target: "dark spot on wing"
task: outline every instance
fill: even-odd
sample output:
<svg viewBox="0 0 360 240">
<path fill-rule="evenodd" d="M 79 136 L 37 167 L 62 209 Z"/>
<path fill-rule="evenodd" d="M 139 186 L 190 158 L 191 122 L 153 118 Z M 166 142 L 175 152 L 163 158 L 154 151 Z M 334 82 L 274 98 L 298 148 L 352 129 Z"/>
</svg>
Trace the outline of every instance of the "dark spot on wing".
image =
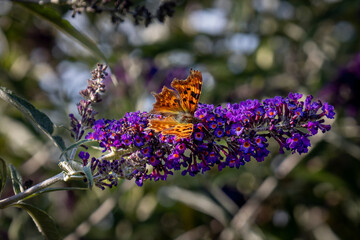
<svg viewBox="0 0 360 240">
<path fill-rule="evenodd" d="M 191 96 L 195 98 L 196 99 L 197 99 L 201 96 L 200 95 L 195 93 L 196 92 L 191 91 Z"/>
<path fill-rule="evenodd" d="M 184 94 L 187 94 L 187 90 L 184 90 Z"/>
<path fill-rule="evenodd" d="M 195 104 L 192 99 L 191 101 L 190 99 L 189 103 L 191 104 Z"/>
</svg>

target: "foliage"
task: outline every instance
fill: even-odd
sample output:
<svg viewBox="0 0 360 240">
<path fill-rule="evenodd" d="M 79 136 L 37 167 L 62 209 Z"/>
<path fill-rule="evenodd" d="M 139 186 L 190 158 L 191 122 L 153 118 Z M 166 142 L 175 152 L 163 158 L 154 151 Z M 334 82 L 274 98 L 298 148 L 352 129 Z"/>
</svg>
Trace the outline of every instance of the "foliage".
<svg viewBox="0 0 360 240">
<path fill-rule="evenodd" d="M 1 97 L 7 101 L 0 101 L 0 179 L 1 201 L 17 193 L 24 194 L 26 200 L 12 204 L 26 211 L 16 211 L 11 206 L 0 210 L 0 239 L 37 239 L 40 234 L 34 226 L 33 219 L 41 232 L 50 239 L 114 239 L 248 239 L 256 237 L 262 239 L 353 239 L 360 235 L 359 134 L 359 104 L 356 100 L 359 89 L 359 6 L 357 1 L 299 1 L 227 0 L 199 1 L 130 1 L 96 1 L 76 1 L 71 4 L 49 4 L 45 0 L 43 5 L 0 1 L 0 55 Z M 76 112 L 79 108 L 79 89 L 85 89 L 90 70 L 100 60 L 107 62 L 109 75 L 103 79 L 106 92 L 101 101 L 92 105 L 92 113 L 97 112 L 96 118 L 121 119 L 126 112 L 150 111 L 153 99 L 150 91 L 158 92 L 165 85 L 169 86 L 173 78 L 185 79 L 190 67 L 202 71 L 204 82 L 200 102 L 210 104 L 236 103 L 250 99 L 261 99 L 285 96 L 290 92 L 298 92 L 334 105 L 337 113 L 335 122 L 325 122 L 332 125 L 332 131 L 311 139 L 312 146 L 307 154 L 278 154 L 279 148 L 271 142 L 268 146 L 270 153 L 260 165 L 252 161 L 239 168 L 211 169 L 203 175 L 183 176 L 176 172 L 165 181 L 157 182 L 146 181 L 141 188 L 132 181 L 121 181 L 116 189 L 101 190 L 95 187 L 90 191 L 75 191 L 90 188 L 95 184 L 91 171 L 77 156 L 81 151 L 101 157 L 95 142 L 74 137 L 74 119 L 83 120 Z M 37 193 L 26 194 L 27 190 L 42 183 Z M 61 168 L 66 174 L 59 174 L 59 159 Z M 57 188 L 49 188 L 56 182 Z M 74 118 L 67 118 L 73 112 Z"/>
</svg>

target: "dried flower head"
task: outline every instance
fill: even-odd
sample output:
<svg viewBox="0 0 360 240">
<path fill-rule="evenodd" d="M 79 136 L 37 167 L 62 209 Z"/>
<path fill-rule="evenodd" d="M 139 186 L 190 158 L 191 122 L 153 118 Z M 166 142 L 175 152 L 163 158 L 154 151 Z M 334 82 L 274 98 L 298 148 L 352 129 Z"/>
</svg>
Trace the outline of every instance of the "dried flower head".
<svg viewBox="0 0 360 240">
<path fill-rule="evenodd" d="M 98 113 L 92 108 L 92 104 L 96 103 L 101 101 L 101 95 L 105 90 L 104 80 L 107 75 L 106 71 L 107 67 L 101 64 L 97 64 L 97 68 L 92 71 L 92 78 L 88 80 L 88 84 L 86 89 L 80 91 L 80 94 L 84 99 L 80 101 L 77 105 L 78 112 L 81 117 L 80 120 L 75 117 L 73 113 L 69 115 L 71 122 L 70 121 L 71 131 L 71 136 L 77 140 L 81 139 L 83 135 L 85 130 L 92 127 L 95 120 L 95 115 Z"/>
</svg>

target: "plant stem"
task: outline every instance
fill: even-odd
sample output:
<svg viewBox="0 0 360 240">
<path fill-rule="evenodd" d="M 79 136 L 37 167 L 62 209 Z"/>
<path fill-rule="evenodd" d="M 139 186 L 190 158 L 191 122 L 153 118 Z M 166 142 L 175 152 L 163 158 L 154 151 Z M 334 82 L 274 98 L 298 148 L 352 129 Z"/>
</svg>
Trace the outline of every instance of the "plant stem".
<svg viewBox="0 0 360 240">
<path fill-rule="evenodd" d="M 48 179 L 31 187 L 20 193 L 4 199 L 0 200 L 0 209 L 4 208 L 10 205 L 11 204 L 21 200 L 55 183 L 60 181 L 64 181 L 64 173 L 62 172 Z"/>
</svg>

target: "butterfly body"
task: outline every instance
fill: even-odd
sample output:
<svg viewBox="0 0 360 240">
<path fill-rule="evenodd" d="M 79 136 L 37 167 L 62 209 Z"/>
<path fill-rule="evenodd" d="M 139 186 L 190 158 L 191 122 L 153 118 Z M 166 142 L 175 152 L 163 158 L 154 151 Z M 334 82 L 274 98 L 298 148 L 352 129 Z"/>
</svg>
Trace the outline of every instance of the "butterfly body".
<svg viewBox="0 0 360 240">
<path fill-rule="evenodd" d="M 190 74 L 186 80 L 180 80 L 174 79 L 171 84 L 171 85 L 175 90 L 170 89 L 164 86 L 160 93 L 153 93 L 156 101 L 151 112 L 150 113 L 161 116 L 161 118 L 156 117 L 149 120 L 149 129 L 162 133 L 164 135 L 173 135 L 177 138 L 189 138 L 193 131 L 193 124 L 199 120 L 194 117 L 194 113 L 197 108 L 201 92 L 202 84 L 202 74 L 198 71 L 190 70 Z"/>
<path fill-rule="evenodd" d="M 196 122 L 197 118 L 196 118 L 190 114 L 188 113 L 182 113 L 184 114 L 179 114 L 174 116 L 174 117 L 178 122 L 185 123 L 192 123 Z"/>
</svg>

